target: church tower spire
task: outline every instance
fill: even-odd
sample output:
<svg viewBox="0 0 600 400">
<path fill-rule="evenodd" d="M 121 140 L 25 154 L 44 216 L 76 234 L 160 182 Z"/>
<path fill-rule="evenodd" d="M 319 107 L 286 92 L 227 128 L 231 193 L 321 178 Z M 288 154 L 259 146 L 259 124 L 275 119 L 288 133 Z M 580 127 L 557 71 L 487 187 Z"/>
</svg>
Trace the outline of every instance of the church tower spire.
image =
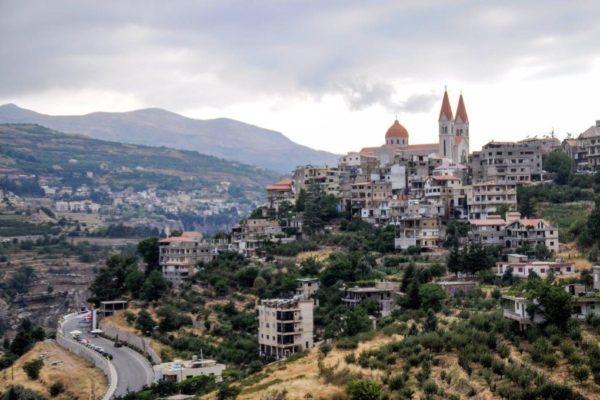
<svg viewBox="0 0 600 400">
<path fill-rule="evenodd" d="M 438 153 L 445 158 L 453 159 L 453 147 L 454 125 L 454 119 L 447 91 L 445 87 L 438 123 L 439 125 L 439 146 Z"/>
<path fill-rule="evenodd" d="M 456 160 L 462 163 L 466 163 L 468 160 L 468 156 L 470 152 L 469 137 L 469 122 L 467 113 L 462 93 L 461 92 L 459 99 L 454 122 L 454 128 L 456 137 L 455 141 L 457 145 L 457 149 Z"/>
</svg>

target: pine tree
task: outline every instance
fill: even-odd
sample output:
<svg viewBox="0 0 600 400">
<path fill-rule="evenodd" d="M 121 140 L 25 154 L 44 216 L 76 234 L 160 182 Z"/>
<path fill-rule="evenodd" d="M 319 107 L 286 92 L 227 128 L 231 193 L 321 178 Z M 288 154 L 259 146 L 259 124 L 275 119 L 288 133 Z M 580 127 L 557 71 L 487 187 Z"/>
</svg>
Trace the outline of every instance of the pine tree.
<svg viewBox="0 0 600 400">
<path fill-rule="evenodd" d="M 402 279 L 400 288 L 402 292 L 406 292 L 410 284 L 414 278 L 415 276 L 415 265 L 411 262 L 405 270 Z"/>
<path fill-rule="evenodd" d="M 447 270 L 458 275 L 458 273 L 462 271 L 462 259 L 460 250 L 457 244 L 452 246 L 447 262 Z"/>
<path fill-rule="evenodd" d="M 426 318 L 424 324 L 424 329 L 427 331 L 435 331 L 437 328 L 437 324 L 438 322 L 437 317 L 434 311 L 430 308 L 427 311 L 427 313 Z"/>
</svg>

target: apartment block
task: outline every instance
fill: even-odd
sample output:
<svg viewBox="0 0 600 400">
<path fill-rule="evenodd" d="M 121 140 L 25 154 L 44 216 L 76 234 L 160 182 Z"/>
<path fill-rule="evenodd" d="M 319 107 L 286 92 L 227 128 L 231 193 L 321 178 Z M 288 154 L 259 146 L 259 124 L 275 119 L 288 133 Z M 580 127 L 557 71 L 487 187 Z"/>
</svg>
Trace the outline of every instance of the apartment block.
<svg viewBox="0 0 600 400">
<path fill-rule="evenodd" d="M 493 214 L 497 214 L 503 207 L 507 207 L 511 211 L 516 210 L 517 204 L 517 190 L 515 182 L 499 181 L 484 182 L 474 183 L 470 186 L 464 187 L 467 198 L 468 212 L 469 219 L 484 219 Z"/>
<path fill-rule="evenodd" d="M 534 142 L 521 142 L 517 143 L 509 142 L 492 142 L 485 144 L 480 152 L 473 152 L 470 164 L 472 171 L 474 182 L 502 181 L 520 183 L 527 183 L 541 180 L 542 172 L 542 152 L 538 143 Z"/>
<path fill-rule="evenodd" d="M 302 296 L 296 296 L 291 299 L 275 299 L 261 300 L 257 308 L 257 315 L 259 324 L 258 331 L 258 342 L 260 355 L 281 359 L 286 358 L 293 354 L 313 347 L 313 314 L 314 304 L 312 299 L 306 299 Z"/>
<path fill-rule="evenodd" d="M 191 277 L 195 272 L 196 267 L 199 262 L 207 263 L 213 260 L 218 254 L 216 247 L 209 243 L 203 241 L 202 234 L 198 232 L 183 232 L 181 236 L 173 236 L 159 241 L 159 264 L 162 269 L 162 273 L 165 278 L 175 286 L 188 282 Z"/>
<path fill-rule="evenodd" d="M 418 247 L 426 249 L 435 249 L 440 247 L 442 239 L 442 226 L 440 216 L 430 216 L 422 214 L 411 213 L 404 215 L 397 219 L 396 224 L 396 228 L 395 249 L 407 250 L 410 247 Z"/>
</svg>

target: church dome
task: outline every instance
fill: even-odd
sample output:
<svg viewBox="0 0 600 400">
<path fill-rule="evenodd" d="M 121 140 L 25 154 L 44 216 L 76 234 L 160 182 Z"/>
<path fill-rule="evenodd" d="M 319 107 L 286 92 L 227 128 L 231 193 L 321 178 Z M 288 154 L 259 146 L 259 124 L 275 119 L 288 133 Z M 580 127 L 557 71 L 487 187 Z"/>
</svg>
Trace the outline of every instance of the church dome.
<svg viewBox="0 0 600 400">
<path fill-rule="evenodd" d="M 385 137 L 388 138 L 408 138 L 409 134 L 406 128 L 400 124 L 398 120 L 395 120 L 395 121 L 391 127 L 387 130 Z"/>
</svg>

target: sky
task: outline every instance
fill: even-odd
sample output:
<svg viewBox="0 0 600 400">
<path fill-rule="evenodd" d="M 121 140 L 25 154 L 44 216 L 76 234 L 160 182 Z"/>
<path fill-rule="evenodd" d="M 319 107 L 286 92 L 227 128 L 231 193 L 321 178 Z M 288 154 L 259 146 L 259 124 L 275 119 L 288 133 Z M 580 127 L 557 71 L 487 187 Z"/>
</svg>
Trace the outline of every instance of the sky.
<svg viewBox="0 0 600 400">
<path fill-rule="evenodd" d="M 561 139 L 568 133 L 579 134 L 600 119 L 600 2 L 552 0 L 538 1 L 400 1 L 329 0 L 212 1 L 0 0 L 0 104 L 11 103 L 43 113 L 61 115 L 158 107 L 199 119 L 227 117 L 282 132 L 294 141 L 314 148 L 340 153 L 383 144 L 385 132 L 396 117 L 409 130 L 411 143 L 437 142 L 437 124 L 443 91 L 447 87 L 454 111 L 462 90 L 470 121 L 471 151 L 492 140 L 515 140 L 554 132 Z"/>
</svg>

